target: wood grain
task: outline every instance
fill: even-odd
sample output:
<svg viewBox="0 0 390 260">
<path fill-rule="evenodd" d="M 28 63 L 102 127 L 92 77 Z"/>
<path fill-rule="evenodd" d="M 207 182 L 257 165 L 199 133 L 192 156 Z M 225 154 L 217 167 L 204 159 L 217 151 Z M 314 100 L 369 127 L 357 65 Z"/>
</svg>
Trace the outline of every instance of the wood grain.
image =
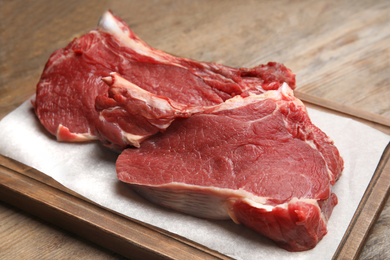
<svg viewBox="0 0 390 260">
<path fill-rule="evenodd" d="M 124 257 L 107 250 L 77 236 L 60 229 L 18 209 L 7 204 L 0 203 L 0 217 L 1 221 L 0 230 L 0 238 L 1 244 L 0 249 L 0 259 L 64 259 L 64 250 L 71 249 L 67 253 L 67 259 L 87 259 L 91 258 L 99 260 L 124 259 Z M 35 249 L 31 251 L 30 247 Z M 7 223 L 12 223 L 12 226 Z"/>
<path fill-rule="evenodd" d="M 30 1 L 0 1 L 0 119 L 32 95 L 46 60 L 55 49 L 63 47 L 73 38 L 95 28 L 100 15 L 109 8 L 124 19 L 136 33 L 153 47 L 181 56 L 239 67 L 255 66 L 272 60 L 284 63 L 296 73 L 299 93 L 322 99 L 390 119 L 390 2 L 385 0 L 373 1 L 364 0 L 356 1 L 217 1 L 91 1 L 50 1 L 46 0 Z M 42 229 L 33 229 L 37 220 L 7 205 L 0 209 L 0 222 L 1 234 L 0 246 L 7 245 L 6 255 L 0 255 L 4 258 L 11 256 L 18 258 L 41 255 L 49 259 L 52 248 L 47 245 L 51 233 L 55 233 L 60 243 L 53 254 L 59 258 L 67 258 L 70 252 L 95 258 L 110 254 L 80 240 L 83 246 L 75 246 L 77 238 L 49 225 Z M 362 251 L 360 259 L 390 259 L 388 234 L 390 223 L 388 202 Z M 45 226 L 45 222 L 39 222 L 39 226 Z M 35 246 L 29 246 L 32 240 Z"/>
</svg>

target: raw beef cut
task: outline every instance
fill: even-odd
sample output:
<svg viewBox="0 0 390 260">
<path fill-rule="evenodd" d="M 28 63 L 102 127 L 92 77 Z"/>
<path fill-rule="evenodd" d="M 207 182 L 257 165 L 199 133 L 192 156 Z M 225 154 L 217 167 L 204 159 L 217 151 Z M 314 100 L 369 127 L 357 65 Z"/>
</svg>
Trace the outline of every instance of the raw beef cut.
<svg viewBox="0 0 390 260">
<path fill-rule="evenodd" d="M 177 118 L 185 118 L 205 110 L 208 106 L 196 106 L 177 102 L 167 97 L 155 95 L 131 83 L 116 73 L 111 73 L 111 76 L 103 78 L 103 81 L 107 83 L 110 87 L 108 97 L 99 95 L 96 99 L 96 107 L 99 114 L 99 120 L 97 120 L 95 125 L 101 135 L 104 135 L 107 140 L 119 147 L 124 148 L 130 144 L 136 147 L 140 147 L 141 142 L 150 136 L 163 131 Z"/>
<path fill-rule="evenodd" d="M 64 48 L 56 51 L 52 54 L 47 63 L 37 86 L 36 97 L 34 104 L 36 113 L 44 127 L 60 141 L 84 141 L 99 139 L 110 146 L 121 149 L 126 145 L 132 145 L 133 140 L 127 140 L 127 136 L 123 135 L 121 139 L 116 138 L 111 139 L 110 131 L 116 128 L 116 133 L 122 130 L 113 122 L 102 122 L 106 118 L 99 118 L 100 113 L 95 108 L 95 100 L 100 95 L 100 108 L 104 107 L 103 102 L 113 103 L 108 97 L 109 86 L 102 81 L 103 77 L 109 76 L 111 72 L 116 72 L 133 84 L 158 96 L 164 96 L 178 102 L 193 105 L 212 105 L 219 104 L 236 95 L 258 94 L 271 89 L 278 89 L 283 82 L 287 82 L 291 88 L 295 88 L 295 75 L 283 65 L 273 62 L 253 68 L 233 68 L 222 65 L 196 61 L 184 58 L 176 57 L 152 48 L 136 36 L 123 21 L 108 11 L 101 18 L 97 29 L 75 39 Z M 134 128 L 141 128 L 137 121 L 133 121 Z M 104 125 L 111 128 L 104 130 Z M 147 132 L 147 128 L 141 131 Z"/>
<path fill-rule="evenodd" d="M 222 103 L 208 108 L 187 118 L 176 119 L 164 133 L 157 134 L 143 142 L 139 149 L 131 148 L 124 150 L 117 160 L 117 175 L 120 180 L 129 184 L 142 195 L 153 202 L 195 216 L 216 219 L 231 219 L 248 227 L 273 240 L 280 246 L 291 251 L 301 251 L 313 248 L 327 232 L 326 224 L 337 201 L 336 195 L 332 193 L 332 186 L 340 176 L 343 168 L 343 161 L 337 149 L 327 135 L 311 123 L 304 105 L 294 97 L 291 89 L 285 83 L 280 89 L 268 91 L 261 95 L 237 96 Z"/>
<path fill-rule="evenodd" d="M 113 149 L 124 150 L 117 160 L 117 173 L 120 180 L 129 184 L 147 199 L 164 206 L 196 216 L 215 219 L 231 219 L 248 227 L 273 240 L 282 247 L 291 251 L 300 251 L 313 248 L 327 232 L 326 224 L 337 201 L 336 195 L 332 193 L 332 187 L 339 178 L 343 168 L 343 161 L 332 141 L 311 122 L 303 104 L 294 97 L 295 75 L 283 65 L 272 62 L 252 68 L 236 68 L 173 56 L 152 48 L 135 35 L 124 22 L 107 11 L 101 19 L 98 28 L 74 40 L 64 48 L 54 52 L 47 62 L 37 87 L 36 97 L 33 103 L 37 116 L 46 129 L 60 141 L 86 141 L 98 139 Z"/>
</svg>

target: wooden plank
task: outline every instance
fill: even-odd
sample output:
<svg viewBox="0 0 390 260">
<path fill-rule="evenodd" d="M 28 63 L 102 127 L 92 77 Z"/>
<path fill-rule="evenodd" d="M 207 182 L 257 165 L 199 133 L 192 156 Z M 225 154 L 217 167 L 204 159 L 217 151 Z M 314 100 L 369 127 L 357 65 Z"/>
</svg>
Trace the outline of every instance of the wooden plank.
<svg viewBox="0 0 390 260">
<path fill-rule="evenodd" d="M 131 259 L 230 259 L 230 258 L 191 241 L 166 231 L 124 216 L 97 205 L 76 194 L 71 194 L 59 188 L 61 186 L 54 187 L 42 182 L 38 181 L 36 177 L 42 174 L 35 170 L 3 156 L 0 156 L 1 163 L 0 170 L 0 196 L 1 200 L 16 206 L 51 223 L 55 224 L 91 241 Z M 29 169 L 23 173 L 19 169 Z M 25 173 L 30 173 L 33 177 L 29 176 Z"/>
</svg>

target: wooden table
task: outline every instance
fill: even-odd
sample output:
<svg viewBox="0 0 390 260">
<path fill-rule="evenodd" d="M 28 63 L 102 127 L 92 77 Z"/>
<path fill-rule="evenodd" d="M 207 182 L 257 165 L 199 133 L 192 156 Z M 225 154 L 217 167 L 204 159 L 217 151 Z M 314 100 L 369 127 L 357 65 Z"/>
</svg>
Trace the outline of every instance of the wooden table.
<svg viewBox="0 0 390 260">
<path fill-rule="evenodd" d="M 139 36 L 153 47 L 176 55 L 238 67 L 248 67 L 271 61 L 277 61 L 283 63 L 297 74 L 297 95 L 304 99 L 325 101 L 326 105 L 360 114 L 364 117 L 387 123 L 390 117 L 390 1 L 379 1 L 207 1 L 62 1 L 0 1 L 0 119 L 34 94 L 35 87 L 47 59 L 54 50 L 65 46 L 70 40 L 95 28 L 100 15 L 109 8 L 126 21 Z M 71 258 L 116 259 L 121 257 L 7 204 L 0 202 L 0 258 L 27 259 Z M 389 245 L 390 207 L 389 201 L 385 206 L 362 251 L 359 259 L 390 259 Z M 389 131 L 385 126 L 382 131 Z"/>
</svg>

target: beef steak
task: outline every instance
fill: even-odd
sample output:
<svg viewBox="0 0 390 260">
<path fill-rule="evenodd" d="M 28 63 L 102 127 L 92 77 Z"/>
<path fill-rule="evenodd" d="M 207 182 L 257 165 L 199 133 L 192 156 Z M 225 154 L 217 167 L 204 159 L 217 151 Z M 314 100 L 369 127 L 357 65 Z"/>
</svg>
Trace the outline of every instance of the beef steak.
<svg viewBox="0 0 390 260">
<path fill-rule="evenodd" d="M 133 84 L 156 95 L 167 97 L 178 102 L 194 105 L 213 105 L 221 103 L 236 95 L 245 95 L 250 92 L 255 93 L 261 93 L 270 89 L 278 89 L 283 82 L 287 82 L 293 89 L 295 85 L 295 75 L 283 65 L 273 62 L 253 68 L 232 68 L 224 65 L 201 62 L 184 58 L 176 57 L 152 48 L 135 35 L 125 22 L 108 11 L 101 18 L 97 29 L 75 39 L 64 48 L 53 53 L 49 59 L 38 83 L 34 105 L 36 113 L 44 127 L 60 141 L 84 141 L 99 139 L 108 145 L 122 150 L 126 145 L 133 145 L 124 137 L 111 139 L 112 135 L 107 135 L 111 130 L 122 131 L 115 122 L 103 123 L 95 106 L 95 100 L 100 95 L 100 108 L 106 106 L 103 102 L 113 103 L 107 98 L 109 87 L 102 81 L 103 77 L 109 76 L 111 72 L 116 72 Z M 138 121 L 134 121 L 134 128 L 139 128 Z M 101 129 L 106 125 L 110 129 Z"/>
<path fill-rule="evenodd" d="M 125 149 L 117 160 L 117 173 L 120 180 L 127 183 L 148 199 L 161 205 L 199 217 L 221 219 L 230 218 L 251 228 L 275 241 L 278 245 L 291 251 L 299 251 L 313 248 L 326 233 L 326 222 L 337 202 L 337 197 L 332 192 L 332 186 L 339 177 L 343 168 L 343 161 L 333 143 L 324 133 L 311 123 L 304 105 L 294 97 L 291 89 L 285 84 L 279 90 L 269 91 L 261 95 L 237 96 L 221 104 L 211 107 L 199 114 L 195 114 L 188 118 L 175 120 L 165 133 L 156 135 L 145 141 L 139 149 Z"/>
</svg>

